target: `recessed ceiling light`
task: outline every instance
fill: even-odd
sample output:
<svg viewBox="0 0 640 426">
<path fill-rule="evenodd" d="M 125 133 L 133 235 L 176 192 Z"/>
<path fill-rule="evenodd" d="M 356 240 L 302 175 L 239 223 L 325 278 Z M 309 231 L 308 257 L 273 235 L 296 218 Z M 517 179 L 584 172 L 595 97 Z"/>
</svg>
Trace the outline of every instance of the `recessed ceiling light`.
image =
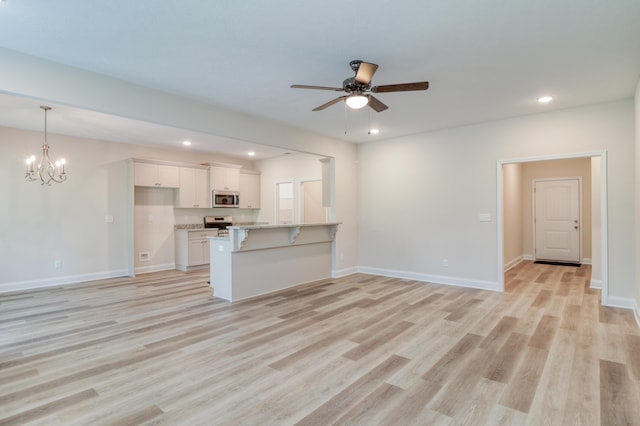
<svg viewBox="0 0 640 426">
<path fill-rule="evenodd" d="M 540 103 L 549 103 L 553 98 L 550 96 L 541 96 L 543 97 L 540 97 L 536 100 Z"/>
<path fill-rule="evenodd" d="M 376 128 L 373 128 L 369 130 L 368 134 L 374 135 L 379 134 L 380 130 Z"/>
<path fill-rule="evenodd" d="M 190 141 L 186 140 L 181 143 L 185 146 L 190 146 L 193 144 Z"/>
<path fill-rule="evenodd" d="M 250 156 L 255 156 L 255 152 L 253 151 L 249 151 L 248 154 Z"/>
</svg>

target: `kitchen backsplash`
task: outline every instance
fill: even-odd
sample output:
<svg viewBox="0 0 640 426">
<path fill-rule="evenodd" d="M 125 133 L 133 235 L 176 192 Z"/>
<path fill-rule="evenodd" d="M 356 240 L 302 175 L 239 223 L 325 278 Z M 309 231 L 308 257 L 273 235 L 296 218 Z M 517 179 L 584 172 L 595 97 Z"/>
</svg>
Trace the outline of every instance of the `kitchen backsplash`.
<svg viewBox="0 0 640 426">
<path fill-rule="evenodd" d="M 239 209 L 218 208 L 216 209 L 174 209 L 175 221 L 175 225 L 188 225 L 199 224 L 201 228 L 203 225 L 204 216 L 231 216 L 234 223 L 253 223 L 257 221 L 258 214 L 259 210 Z"/>
</svg>

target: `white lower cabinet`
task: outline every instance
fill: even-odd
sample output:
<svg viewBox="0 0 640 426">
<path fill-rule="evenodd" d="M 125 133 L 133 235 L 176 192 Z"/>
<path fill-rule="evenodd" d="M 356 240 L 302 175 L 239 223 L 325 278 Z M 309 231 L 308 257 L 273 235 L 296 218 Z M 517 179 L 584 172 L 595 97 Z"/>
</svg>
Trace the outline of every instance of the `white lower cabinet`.
<svg viewBox="0 0 640 426">
<path fill-rule="evenodd" d="M 175 245 L 176 269 L 183 271 L 188 271 L 198 269 L 204 269 L 208 267 L 209 263 L 209 241 L 208 237 L 213 236 L 217 236 L 217 231 L 201 230 L 176 230 L 175 241 Z"/>
</svg>

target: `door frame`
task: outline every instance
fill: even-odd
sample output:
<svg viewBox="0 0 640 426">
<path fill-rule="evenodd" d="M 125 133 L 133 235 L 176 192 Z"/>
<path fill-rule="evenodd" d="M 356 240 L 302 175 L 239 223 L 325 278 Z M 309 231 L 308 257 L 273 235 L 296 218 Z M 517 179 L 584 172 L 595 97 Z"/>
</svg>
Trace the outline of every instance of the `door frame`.
<svg viewBox="0 0 640 426">
<path fill-rule="evenodd" d="M 534 261 L 538 259 L 536 251 L 537 247 L 536 234 L 536 201 L 537 203 L 535 187 L 536 182 L 547 182 L 571 180 L 578 180 L 579 201 L 578 205 L 579 213 L 579 234 L 578 257 L 578 262 L 583 263 L 583 246 L 584 242 L 583 227 L 583 205 L 582 207 L 583 200 L 582 191 L 583 187 L 582 176 L 577 176 L 575 177 L 543 178 L 532 179 L 532 225 L 532 240 L 534 253 L 533 254 Z"/>
<path fill-rule="evenodd" d="M 579 158 L 587 158 L 600 157 L 600 187 L 601 241 L 600 240 L 601 248 L 600 252 L 601 260 L 601 305 L 608 305 L 608 299 L 609 295 L 608 288 L 608 218 L 607 201 L 608 197 L 607 190 L 607 150 L 579 153 L 550 155 L 509 159 L 501 160 L 497 160 L 496 167 L 497 197 L 497 208 L 496 212 L 497 222 L 497 249 L 498 285 L 499 291 L 504 291 L 504 224 L 503 209 L 504 203 L 503 196 L 503 165 L 517 163 Z M 591 257 L 595 256 L 594 252 Z"/>
</svg>

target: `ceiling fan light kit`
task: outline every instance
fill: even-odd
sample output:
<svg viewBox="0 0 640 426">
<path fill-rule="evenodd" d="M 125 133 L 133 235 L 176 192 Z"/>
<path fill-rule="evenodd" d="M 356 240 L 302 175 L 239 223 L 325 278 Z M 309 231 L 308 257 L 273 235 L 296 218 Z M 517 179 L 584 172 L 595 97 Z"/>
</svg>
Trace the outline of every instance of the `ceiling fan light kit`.
<svg viewBox="0 0 640 426">
<path fill-rule="evenodd" d="M 345 92 L 348 94 L 334 99 L 313 109 L 313 111 L 319 111 L 344 100 L 348 107 L 355 109 L 360 109 L 367 105 L 377 112 L 385 111 L 389 107 L 370 93 L 384 93 L 406 91 L 428 90 L 430 84 L 426 81 L 411 83 L 385 85 L 379 86 L 371 86 L 371 81 L 374 74 L 378 68 L 377 64 L 370 63 L 359 60 L 353 60 L 349 64 L 355 75 L 344 80 L 341 88 L 333 87 L 305 85 L 291 85 L 291 88 L 322 90 L 326 90 L 340 92 Z"/>
<path fill-rule="evenodd" d="M 352 95 L 348 97 L 345 101 L 348 107 L 352 108 L 353 109 L 360 109 L 367 105 L 369 103 L 369 99 L 368 97 L 361 94 L 352 94 Z"/>
</svg>

